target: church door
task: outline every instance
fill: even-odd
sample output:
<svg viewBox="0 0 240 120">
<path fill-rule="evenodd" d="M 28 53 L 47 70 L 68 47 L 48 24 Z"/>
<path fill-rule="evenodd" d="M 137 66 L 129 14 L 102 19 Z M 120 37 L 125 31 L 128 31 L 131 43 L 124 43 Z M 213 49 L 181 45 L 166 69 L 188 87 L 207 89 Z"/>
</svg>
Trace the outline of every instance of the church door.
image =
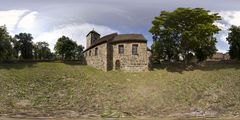
<svg viewBox="0 0 240 120">
<path fill-rule="evenodd" d="M 120 60 L 116 60 L 115 65 L 115 70 L 119 70 L 120 68 Z"/>
</svg>

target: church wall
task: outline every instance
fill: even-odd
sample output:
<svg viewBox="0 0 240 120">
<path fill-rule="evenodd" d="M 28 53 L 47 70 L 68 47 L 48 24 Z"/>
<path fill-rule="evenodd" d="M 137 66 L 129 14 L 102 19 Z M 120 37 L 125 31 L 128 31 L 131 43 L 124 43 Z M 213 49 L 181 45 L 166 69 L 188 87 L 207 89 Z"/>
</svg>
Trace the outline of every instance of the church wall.
<svg viewBox="0 0 240 120">
<path fill-rule="evenodd" d="M 92 36 L 90 33 L 87 37 L 87 47 L 86 45 L 87 49 L 91 44 L 91 40 Z"/>
<path fill-rule="evenodd" d="M 107 43 L 107 69 L 108 71 L 113 69 L 113 48 L 111 44 L 109 43 Z"/>
<path fill-rule="evenodd" d="M 107 71 L 108 70 L 107 65 L 107 43 L 106 43 L 99 45 L 93 48 L 88 50 L 89 51 L 85 51 L 84 56 L 85 54 L 86 64 L 93 67 L 94 67 L 98 69 L 100 69 L 104 71 Z M 95 51 L 97 47 L 98 51 L 97 49 L 98 52 L 96 56 L 95 54 Z M 89 55 L 89 54 L 91 50 L 91 55 Z"/>
<path fill-rule="evenodd" d="M 135 42 L 131 43 L 128 42 L 124 43 L 116 43 L 112 45 L 113 53 L 113 70 L 116 70 L 116 61 L 119 60 L 120 62 L 120 70 L 132 72 L 135 72 L 148 71 L 149 57 L 149 55 L 147 51 L 147 44 L 142 42 Z M 138 46 L 138 53 L 137 55 L 133 55 L 132 52 L 132 46 L 133 44 L 137 44 Z M 124 54 L 119 54 L 118 46 L 120 45 L 124 45 Z"/>
</svg>

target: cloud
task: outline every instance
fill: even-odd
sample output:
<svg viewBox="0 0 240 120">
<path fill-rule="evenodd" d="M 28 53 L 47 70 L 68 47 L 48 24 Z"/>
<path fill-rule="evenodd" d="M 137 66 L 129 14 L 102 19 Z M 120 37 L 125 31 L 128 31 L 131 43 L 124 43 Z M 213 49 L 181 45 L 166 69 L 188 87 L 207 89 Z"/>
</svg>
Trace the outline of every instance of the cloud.
<svg viewBox="0 0 240 120">
<path fill-rule="evenodd" d="M 30 29 L 34 26 L 37 14 L 39 13 L 36 12 L 31 12 L 27 14 L 21 18 L 20 18 L 19 22 L 17 26 L 17 28 L 24 29 Z"/>
<path fill-rule="evenodd" d="M 7 26 L 9 32 L 13 32 L 15 29 L 15 25 L 16 27 L 17 22 L 22 15 L 27 12 L 29 11 L 27 10 L 9 10 L 7 11 L 0 11 L 0 19 L 1 17 L 0 21 L 0 25 L 6 25 L 6 28 Z"/>
<path fill-rule="evenodd" d="M 216 36 L 218 41 L 217 46 L 218 51 L 221 52 L 227 52 L 229 47 L 227 40 L 226 42 L 227 35 L 228 37 L 229 30 L 228 30 L 231 26 L 232 25 L 240 26 L 240 11 L 222 11 L 218 12 L 219 14 L 222 18 L 223 19 L 219 21 L 214 24 L 217 25 L 221 30 Z"/>
<path fill-rule="evenodd" d="M 122 2 L 122 1 L 115 2 L 109 1 L 101 2 L 93 0 L 94 2 L 85 1 L 84 3 L 80 2 L 74 3 L 63 4 L 54 4 L 57 2 L 52 2 L 49 5 L 42 8 L 38 8 L 40 4 L 33 4 L 29 7 L 20 7 L 26 9 L 0 11 L 0 25 L 6 25 L 11 35 L 16 34 L 20 32 L 27 32 L 32 33 L 34 38 L 34 42 L 41 41 L 45 41 L 49 43 L 52 50 L 58 38 L 64 35 L 68 36 L 74 40 L 81 44 L 85 46 L 86 41 L 85 36 L 88 32 L 94 28 L 97 31 L 103 35 L 109 34 L 113 32 L 130 33 L 142 33 L 149 39 L 148 46 L 151 46 L 152 40 L 151 35 L 148 31 L 151 25 L 151 22 L 154 16 L 159 15 L 159 11 L 162 9 L 171 10 L 176 9 L 174 8 L 180 4 L 173 5 L 168 2 L 164 2 L 161 4 L 155 1 L 144 2 L 140 2 L 137 6 L 132 6 L 133 2 L 131 0 L 131 4 L 126 4 L 126 1 Z M 220 52 L 227 52 L 229 46 L 226 38 L 229 32 L 228 30 L 231 25 L 236 25 L 240 26 L 240 11 L 233 11 L 230 9 L 224 9 L 220 8 L 216 10 L 211 10 L 218 12 L 221 17 L 222 15 L 222 20 L 215 23 L 218 26 L 223 30 L 216 35 L 218 42 L 216 46 Z M 46 5 L 46 2 L 42 2 L 42 6 Z M 163 8 L 159 9 L 159 5 L 163 5 Z M 60 10 L 55 10 L 58 8 L 65 8 Z M 32 6 L 37 5 L 34 7 Z M 224 10 L 226 11 L 219 11 Z M 61 14 L 66 13 L 68 14 Z"/>
<path fill-rule="evenodd" d="M 224 20 L 227 24 L 228 22 L 228 25 L 233 25 L 240 26 L 240 11 L 223 11 L 219 12 L 219 15 L 222 16 L 223 22 Z"/>
<path fill-rule="evenodd" d="M 32 11 L 28 10 L 8 10 L 6 11 L 0 11 L 0 25 L 6 25 L 7 28 L 10 34 L 13 35 L 18 31 L 26 31 L 26 30 L 30 31 L 31 27 L 33 27 L 37 13 L 37 12 Z"/>
<path fill-rule="evenodd" d="M 75 41 L 79 44 L 83 45 L 84 47 L 86 44 L 86 37 L 87 33 L 93 29 L 94 27 L 94 30 L 101 34 L 101 36 L 107 35 L 108 34 L 118 32 L 118 33 L 120 32 L 109 27 L 100 25 L 90 24 L 89 23 L 81 24 L 75 23 L 77 24 L 73 24 L 61 25 L 48 32 L 43 33 L 38 36 L 34 39 L 34 42 L 45 41 L 49 43 L 50 45 L 50 49 L 53 50 L 54 50 L 54 46 L 56 43 L 58 38 L 59 38 L 64 35 L 69 37 L 74 41 Z"/>
</svg>

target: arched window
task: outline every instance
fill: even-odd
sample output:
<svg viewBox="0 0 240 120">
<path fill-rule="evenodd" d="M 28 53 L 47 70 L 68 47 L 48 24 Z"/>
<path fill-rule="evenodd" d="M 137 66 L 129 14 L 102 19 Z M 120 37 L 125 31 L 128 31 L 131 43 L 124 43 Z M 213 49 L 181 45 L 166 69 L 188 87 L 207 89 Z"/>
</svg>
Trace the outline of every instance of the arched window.
<svg viewBox="0 0 240 120">
<path fill-rule="evenodd" d="M 89 52 L 89 56 L 91 56 L 91 49 Z"/>
</svg>

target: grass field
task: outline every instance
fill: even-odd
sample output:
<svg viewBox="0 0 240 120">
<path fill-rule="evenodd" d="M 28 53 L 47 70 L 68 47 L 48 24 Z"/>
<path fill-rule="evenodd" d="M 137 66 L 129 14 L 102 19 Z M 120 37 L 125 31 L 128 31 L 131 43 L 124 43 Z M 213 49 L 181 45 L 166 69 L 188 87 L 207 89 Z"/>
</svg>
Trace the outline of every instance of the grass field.
<svg viewBox="0 0 240 120">
<path fill-rule="evenodd" d="M 160 67 L 149 72 L 135 73 L 129 73 L 117 71 L 104 72 L 88 66 L 80 65 L 76 63 L 44 62 L 37 63 L 26 63 L 4 64 L 0 64 L 0 114 L 12 116 L 30 116 L 34 117 L 45 116 L 60 116 L 76 117 L 80 116 L 99 117 L 132 117 L 137 116 L 160 117 L 184 117 L 188 116 L 225 117 L 239 117 L 240 113 L 240 63 L 216 62 L 208 62 L 204 67 L 193 67 L 186 69 L 180 66 L 173 65 L 168 67 Z"/>
</svg>

